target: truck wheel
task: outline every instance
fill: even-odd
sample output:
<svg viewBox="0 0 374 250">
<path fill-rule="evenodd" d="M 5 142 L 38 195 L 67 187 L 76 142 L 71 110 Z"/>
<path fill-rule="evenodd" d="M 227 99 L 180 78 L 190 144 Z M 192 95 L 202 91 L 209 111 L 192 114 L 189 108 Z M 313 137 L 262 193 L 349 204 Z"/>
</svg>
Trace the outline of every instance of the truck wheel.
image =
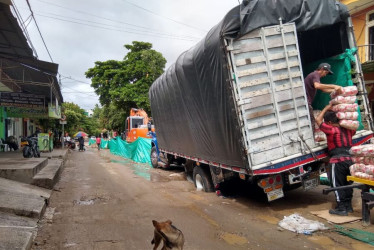
<svg viewBox="0 0 374 250">
<path fill-rule="evenodd" d="M 158 156 L 157 151 L 155 146 L 153 146 L 151 150 L 151 163 L 153 168 L 158 168 Z"/>
<path fill-rule="evenodd" d="M 200 166 L 195 166 L 193 170 L 193 178 L 195 186 L 198 190 L 202 190 L 206 192 L 213 192 L 214 190 L 212 179 L 208 168 L 203 168 Z"/>
</svg>

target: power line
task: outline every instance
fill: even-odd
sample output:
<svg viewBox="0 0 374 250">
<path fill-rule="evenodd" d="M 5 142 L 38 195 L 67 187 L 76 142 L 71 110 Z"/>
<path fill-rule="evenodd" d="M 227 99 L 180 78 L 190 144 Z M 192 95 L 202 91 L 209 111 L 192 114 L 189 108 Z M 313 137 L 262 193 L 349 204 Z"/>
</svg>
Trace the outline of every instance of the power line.
<svg viewBox="0 0 374 250">
<path fill-rule="evenodd" d="M 61 74 L 59 74 L 65 78 L 62 79 L 68 79 L 72 80 L 76 82 L 85 83 L 83 84 L 91 85 L 91 83 L 89 83 L 79 80 L 73 78 L 70 76 L 66 76 Z"/>
<path fill-rule="evenodd" d="M 40 14 L 36 13 L 36 15 L 37 15 L 49 18 L 56 19 L 55 15 L 63 18 L 67 18 L 70 20 L 62 19 L 57 19 L 60 20 L 70 22 L 72 22 L 71 19 L 79 21 L 87 22 L 89 24 L 96 24 L 104 26 L 115 27 L 113 28 L 123 29 L 120 27 L 116 26 L 99 22 L 97 22 L 89 20 L 74 18 L 64 16 L 52 13 L 42 12 L 39 13 L 44 13 L 50 15 L 54 15 L 51 17 L 52 16 L 47 16 Z M 182 38 L 199 39 L 201 38 L 190 36 L 184 36 L 173 34 L 164 33 L 160 32 L 156 32 L 151 30 L 144 31 L 146 30 L 141 30 L 133 28 L 126 28 L 132 30 L 139 32 L 153 33 L 157 35 L 168 36 L 178 38 Z M 86 23 L 82 23 L 80 24 L 84 24 Z M 103 28 L 105 27 L 101 27 L 99 28 Z"/>
<path fill-rule="evenodd" d="M 195 41 L 198 39 L 190 39 L 175 37 L 166 37 L 169 35 L 160 35 L 145 33 L 141 33 L 142 31 L 137 32 L 133 31 L 129 31 L 120 29 L 112 29 L 95 25 L 73 21 L 63 19 L 55 17 L 52 17 L 44 15 L 38 14 L 38 16 L 40 16 L 52 19 L 68 22 L 83 25 L 98 28 L 106 30 L 118 31 L 119 32 L 130 33 L 134 34 L 145 35 L 155 37 L 171 39 L 177 40 L 190 41 Z"/>
<path fill-rule="evenodd" d="M 171 18 L 160 15 L 157 13 L 142 7 L 138 5 L 133 3 L 126 0 L 124 1 L 136 7 L 152 14 L 163 18 L 174 22 L 191 28 L 195 29 L 200 31 L 207 32 L 207 31 L 197 27 L 187 24 L 181 22 L 176 20 L 172 19 Z"/>
<path fill-rule="evenodd" d="M 16 16 L 19 21 L 20 26 L 22 29 L 31 48 L 36 57 L 37 59 L 38 57 L 35 47 L 33 45 L 28 32 L 24 24 L 24 22 L 21 15 L 20 14 L 17 7 L 16 6 L 14 1 L 12 0 L 12 4 L 14 12 L 15 12 Z"/>
<path fill-rule="evenodd" d="M 65 88 L 75 91 L 76 94 L 82 94 L 88 96 L 95 97 L 99 97 L 96 95 L 91 95 L 81 91 L 68 87 L 64 86 L 63 88 L 65 89 Z"/>
<path fill-rule="evenodd" d="M 51 5 L 61 8 L 69 10 L 74 12 L 81 13 L 86 15 L 95 17 L 96 18 L 100 18 L 101 20 L 105 20 L 109 21 L 123 24 L 136 27 L 138 28 L 145 29 L 144 33 L 145 32 L 157 32 L 157 30 L 151 31 L 149 28 L 149 27 L 133 24 L 121 21 L 108 18 L 101 16 L 95 15 L 87 12 L 69 8 L 56 4 L 41 0 L 38 0 L 38 1 Z M 206 32 L 205 30 L 204 32 Z"/>
<path fill-rule="evenodd" d="M 53 62 L 53 60 L 48 49 L 43 37 L 40 30 L 34 15 L 30 4 L 29 1 L 30 0 L 26 0 L 27 3 L 31 13 L 32 17 L 33 18 L 36 25 L 37 29 L 39 33 L 43 43 L 45 47 L 52 62 Z"/>
</svg>

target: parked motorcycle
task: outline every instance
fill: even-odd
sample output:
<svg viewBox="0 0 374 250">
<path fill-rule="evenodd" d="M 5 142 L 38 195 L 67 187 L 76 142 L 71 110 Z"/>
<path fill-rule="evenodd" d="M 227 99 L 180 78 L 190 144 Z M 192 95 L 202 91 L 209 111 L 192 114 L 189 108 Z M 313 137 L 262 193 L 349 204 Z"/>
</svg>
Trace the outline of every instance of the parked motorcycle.
<svg viewBox="0 0 374 250">
<path fill-rule="evenodd" d="M 21 139 L 21 144 L 24 145 L 23 150 L 23 157 L 25 158 L 29 158 L 34 157 L 38 158 L 40 157 L 40 153 L 38 145 L 38 138 L 36 137 L 27 137 Z"/>
<path fill-rule="evenodd" d="M 69 140 L 65 141 L 65 145 L 67 145 L 67 147 L 74 150 L 76 147 L 76 145 L 74 139 Z"/>
<path fill-rule="evenodd" d="M 19 147 L 18 144 L 17 140 L 14 136 L 10 136 L 6 138 L 6 144 L 8 144 L 11 151 L 13 148 L 14 152 L 16 149 L 17 151 Z"/>
</svg>

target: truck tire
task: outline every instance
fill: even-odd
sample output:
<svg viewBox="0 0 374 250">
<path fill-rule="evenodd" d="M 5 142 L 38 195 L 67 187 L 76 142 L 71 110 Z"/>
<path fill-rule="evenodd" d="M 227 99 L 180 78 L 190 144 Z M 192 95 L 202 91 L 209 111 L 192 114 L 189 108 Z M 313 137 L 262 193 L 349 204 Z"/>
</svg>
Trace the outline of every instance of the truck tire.
<svg viewBox="0 0 374 250">
<path fill-rule="evenodd" d="M 193 170 L 193 178 L 195 186 L 198 190 L 202 190 L 206 192 L 213 192 L 214 190 L 212 179 L 210 173 L 209 168 L 203 168 L 200 166 L 195 166 Z"/>
<path fill-rule="evenodd" d="M 158 158 L 157 151 L 155 146 L 153 146 L 151 150 L 151 155 L 150 155 L 152 167 L 154 168 L 158 168 Z"/>
</svg>

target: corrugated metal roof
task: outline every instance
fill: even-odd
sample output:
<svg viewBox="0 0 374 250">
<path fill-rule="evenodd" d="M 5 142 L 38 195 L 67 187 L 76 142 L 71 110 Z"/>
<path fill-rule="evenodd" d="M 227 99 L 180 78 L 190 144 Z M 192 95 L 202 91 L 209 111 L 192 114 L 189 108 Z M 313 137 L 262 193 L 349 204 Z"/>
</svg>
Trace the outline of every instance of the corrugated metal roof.
<svg viewBox="0 0 374 250">
<path fill-rule="evenodd" d="M 53 93 L 52 99 L 57 98 L 61 103 L 63 99 L 59 85 L 56 77 L 58 70 L 58 64 L 43 61 L 39 60 L 34 56 L 33 51 L 28 43 L 23 31 L 19 25 L 17 20 L 12 14 L 9 1 L 5 0 L 0 0 L 0 67 L 7 78 L 1 78 L 3 82 L 8 81 L 7 84 L 16 84 L 21 87 L 22 91 L 35 94 L 41 94 L 46 96 L 48 101 L 50 98 L 50 87 L 52 85 Z M 14 81 L 10 82 L 9 78 Z"/>
</svg>

